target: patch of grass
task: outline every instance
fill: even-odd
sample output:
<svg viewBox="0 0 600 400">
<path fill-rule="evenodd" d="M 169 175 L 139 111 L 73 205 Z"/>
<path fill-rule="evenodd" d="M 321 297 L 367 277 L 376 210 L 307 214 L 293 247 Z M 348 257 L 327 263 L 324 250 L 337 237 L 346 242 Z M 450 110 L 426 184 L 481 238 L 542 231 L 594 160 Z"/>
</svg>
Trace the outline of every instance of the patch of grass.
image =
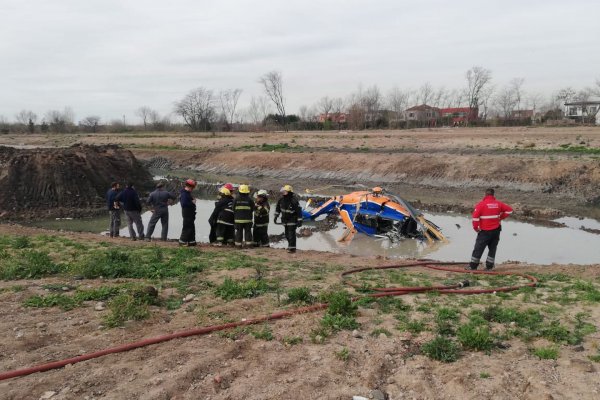
<svg viewBox="0 0 600 400">
<path fill-rule="evenodd" d="M 369 334 L 373 337 L 378 337 L 382 334 L 383 334 L 387 337 L 389 337 L 393 336 L 391 332 L 388 330 L 384 328 L 376 328 Z"/>
<path fill-rule="evenodd" d="M 264 280 L 249 279 L 245 281 L 236 281 L 228 277 L 227 277 L 224 282 L 215 288 L 215 294 L 225 300 L 230 300 L 244 298 L 251 298 L 256 297 L 270 290 L 271 289 L 268 283 Z"/>
<path fill-rule="evenodd" d="M 29 249 L 21 251 L 17 256 L 4 259 L 0 262 L 0 279 L 5 280 L 30 279 L 37 279 L 57 274 L 62 271 L 62 266 L 54 263 L 47 253 Z"/>
<path fill-rule="evenodd" d="M 170 311 L 178 309 L 182 306 L 183 302 L 183 300 L 179 297 L 173 296 L 171 296 L 166 299 L 165 300 L 165 307 Z"/>
<path fill-rule="evenodd" d="M 111 300 L 108 305 L 109 311 L 111 312 L 104 317 L 104 324 L 108 327 L 113 327 L 122 326 L 127 321 L 132 320 L 134 321 L 147 319 L 150 315 L 147 299 L 143 297 L 137 296 L 131 293 L 122 293 Z"/>
<path fill-rule="evenodd" d="M 398 330 L 403 331 L 407 331 L 413 334 L 418 334 L 426 330 L 427 330 L 427 326 L 425 322 L 424 321 L 416 320 L 409 320 L 407 321 L 401 321 L 399 325 L 397 327 Z"/>
<path fill-rule="evenodd" d="M 430 358 L 436 360 L 448 363 L 453 362 L 457 360 L 459 356 L 459 348 L 457 344 L 452 340 L 446 337 L 439 336 L 421 346 L 421 352 Z"/>
<path fill-rule="evenodd" d="M 290 289 L 287 293 L 287 298 L 286 303 L 289 304 L 293 303 L 298 304 L 313 304 L 315 301 L 315 297 L 311 295 L 309 288 L 305 287 L 294 288 Z"/>
<path fill-rule="evenodd" d="M 296 345 L 302 343 L 303 341 L 302 337 L 296 336 L 285 336 L 282 341 L 285 345 L 290 346 Z"/>
<path fill-rule="evenodd" d="M 561 325 L 559 321 L 552 321 L 540 331 L 540 335 L 545 338 L 546 338 L 555 343 L 560 343 L 569 341 L 570 336 L 570 332 L 565 326 Z"/>
<path fill-rule="evenodd" d="M 268 325 L 264 325 L 261 330 L 255 331 L 257 330 L 252 330 L 251 334 L 257 339 L 266 340 L 266 341 L 270 341 L 274 339 L 274 337 L 270 328 Z"/>
<path fill-rule="evenodd" d="M 346 347 L 344 347 L 338 351 L 335 352 L 335 356 L 340 360 L 346 362 L 350 359 L 350 350 Z"/>
<path fill-rule="evenodd" d="M 353 303 L 350 294 L 347 292 L 342 290 L 340 291 L 328 292 L 321 295 L 320 298 L 321 301 L 328 303 L 327 313 L 331 315 L 339 315 L 353 317 L 357 314 L 357 305 Z"/>
<path fill-rule="evenodd" d="M 23 249 L 30 248 L 31 246 L 31 241 L 29 237 L 25 236 L 19 236 L 14 239 L 13 246 L 16 249 Z"/>
<path fill-rule="evenodd" d="M 598 354 L 594 355 L 588 356 L 588 360 L 589 359 L 594 362 L 599 363 L 600 363 L 600 354 Z"/>
<path fill-rule="evenodd" d="M 489 379 L 491 376 L 492 375 L 486 372 L 480 372 L 480 378 L 483 379 Z"/>
<path fill-rule="evenodd" d="M 80 304 L 77 300 L 72 297 L 61 294 L 52 294 L 45 296 L 41 296 L 37 295 L 26 299 L 23 305 L 27 307 L 39 308 L 54 307 L 59 307 L 66 311 L 71 310 L 75 308 Z"/>
<path fill-rule="evenodd" d="M 321 321 L 322 327 L 328 329 L 333 332 L 336 332 L 342 330 L 351 330 L 356 329 L 360 326 L 353 316 L 347 316 L 339 314 L 331 315 L 333 314 L 326 313 L 323 317 Z"/>
<path fill-rule="evenodd" d="M 477 325 L 467 323 L 458 327 L 457 332 L 457 339 L 464 348 L 481 351 L 490 351 L 494 346 L 494 341 L 487 326 Z"/>
<path fill-rule="evenodd" d="M 559 350 L 558 348 L 553 346 L 554 347 L 545 347 L 534 348 L 530 351 L 540 359 L 551 359 L 555 360 L 558 358 L 559 354 Z"/>
</svg>

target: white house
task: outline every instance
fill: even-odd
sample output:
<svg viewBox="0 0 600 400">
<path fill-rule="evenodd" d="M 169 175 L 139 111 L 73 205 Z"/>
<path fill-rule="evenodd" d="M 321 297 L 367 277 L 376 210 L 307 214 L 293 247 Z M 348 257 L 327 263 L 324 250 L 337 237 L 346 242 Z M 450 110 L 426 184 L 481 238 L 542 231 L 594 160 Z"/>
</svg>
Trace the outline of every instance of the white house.
<svg viewBox="0 0 600 400">
<path fill-rule="evenodd" d="M 595 121 L 595 125 L 600 125 L 600 99 L 590 99 L 586 101 L 577 101 L 569 102 L 564 104 L 565 108 L 565 117 L 567 118 L 576 120 L 582 122 L 590 122 Z"/>
</svg>

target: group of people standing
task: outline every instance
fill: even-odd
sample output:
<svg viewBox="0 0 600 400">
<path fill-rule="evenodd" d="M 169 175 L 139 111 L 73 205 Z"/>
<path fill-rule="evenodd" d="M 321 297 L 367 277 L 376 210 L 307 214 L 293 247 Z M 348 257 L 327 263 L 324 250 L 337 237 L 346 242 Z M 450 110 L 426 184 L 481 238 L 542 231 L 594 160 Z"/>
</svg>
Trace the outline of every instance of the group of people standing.
<svg viewBox="0 0 600 400">
<path fill-rule="evenodd" d="M 216 246 L 229 245 L 239 247 L 249 246 L 260 247 L 269 247 L 268 229 L 270 217 L 270 206 L 267 190 L 259 190 L 251 197 L 250 185 L 243 184 L 238 186 L 228 183 L 219 188 L 217 201 L 208 221 L 210 226 L 209 242 Z M 134 240 L 141 239 L 150 241 L 157 222 L 161 222 L 161 240 L 167 241 L 169 216 L 168 205 L 178 198 L 175 194 L 164 189 L 164 185 L 161 181 L 149 196 L 147 202 L 153 212 L 145 234 L 141 218 L 142 204 L 138 193 L 130 182 L 122 192 L 119 183 L 114 182 L 107 193 L 107 205 L 110 216 L 109 237 L 118 237 L 121 223 L 121 210 L 125 211 L 130 238 Z M 296 229 L 302 225 L 302 210 L 298 199 L 290 185 L 284 185 L 281 189 L 281 197 L 276 204 L 274 224 L 281 215 L 281 223 L 284 227 L 286 238 L 288 242 L 288 252 L 296 252 Z M 193 246 L 197 244 L 195 235 L 196 199 L 193 194 L 197 183 L 192 179 L 187 179 L 179 194 L 179 200 L 182 210 L 182 229 L 178 244 L 185 246 Z"/>
</svg>

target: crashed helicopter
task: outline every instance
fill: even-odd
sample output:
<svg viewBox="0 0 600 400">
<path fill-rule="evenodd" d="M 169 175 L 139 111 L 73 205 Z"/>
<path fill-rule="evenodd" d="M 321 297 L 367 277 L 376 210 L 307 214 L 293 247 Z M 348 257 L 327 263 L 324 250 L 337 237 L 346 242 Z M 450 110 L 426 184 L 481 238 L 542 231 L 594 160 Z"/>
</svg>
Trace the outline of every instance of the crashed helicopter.
<svg viewBox="0 0 600 400">
<path fill-rule="evenodd" d="M 358 232 L 377 238 L 386 238 L 393 242 L 399 241 L 403 238 L 413 238 L 429 242 L 440 241 L 447 241 L 440 228 L 424 217 L 425 216 L 403 199 L 395 195 L 384 193 L 380 187 L 376 187 L 369 191 L 359 191 L 333 197 L 313 207 L 314 202 L 310 198 L 302 212 L 304 220 L 314 220 L 323 215 L 339 214 L 347 229 L 338 241 L 343 242 L 350 242 L 354 236 Z"/>
</svg>

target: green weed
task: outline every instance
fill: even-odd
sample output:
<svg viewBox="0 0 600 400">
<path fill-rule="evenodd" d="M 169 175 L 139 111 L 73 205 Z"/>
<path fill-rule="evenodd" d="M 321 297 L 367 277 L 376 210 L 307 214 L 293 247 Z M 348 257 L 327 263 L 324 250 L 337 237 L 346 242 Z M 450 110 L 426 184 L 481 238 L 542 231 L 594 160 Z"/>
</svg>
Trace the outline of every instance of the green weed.
<svg viewBox="0 0 600 400">
<path fill-rule="evenodd" d="M 458 340 L 464 348 L 469 349 L 483 351 L 488 351 L 492 349 L 494 345 L 494 342 L 488 327 L 479 325 L 467 324 L 463 324 L 457 330 L 457 338 Z"/>
<path fill-rule="evenodd" d="M 227 276 L 224 282 L 215 289 L 215 294 L 225 300 L 230 300 L 244 298 L 251 298 L 256 297 L 270 290 L 271 289 L 268 283 L 264 280 L 249 279 L 245 281 L 235 281 Z"/>
<path fill-rule="evenodd" d="M 443 336 L 439 336 L 434 339 L 422 345 L 421 348 L 422 353 L 432 359 L 444 362 L 453 362 L 457 360 L 459 356 L 459 348 L 455 342 L 448 338 Z"/>
<path fill-rule="evenodd" d="M 305 287 L 299 287 L 297 288 L 293 288 L 288 291 L 286 303 L 291 304 L 291 303 L 300 304 L 313 304 L 315 300 L 315 297 L 311 295 L 309 288 Z"/>
<path fill-rule="evenodd" d="M 346 362 L 349 360 L 350 356 L 350 351 L 347 347 L 343 347 L 343 348 L 336 352 L 335 353 L 336 358 L 337 358 L 342 361 Z"/>
<path fill-rule="evenodd" d="M 257 339 L 259 339 L 269 341 L 273 340 L 274 337 L 270 328 L 268 325 L 264 325 L 261 330 L 256 331 L 254 330 L 250 333 Z"/>
<path fill-rule="evenodd" d="M 540 348 L 535 348 L 531 350 L 532 353 L 540 359 L 551 359 L 555 360 L 558 358 L 559 352 L 558 348 L 556 347 L 538 347 Z"/>
</svg>

